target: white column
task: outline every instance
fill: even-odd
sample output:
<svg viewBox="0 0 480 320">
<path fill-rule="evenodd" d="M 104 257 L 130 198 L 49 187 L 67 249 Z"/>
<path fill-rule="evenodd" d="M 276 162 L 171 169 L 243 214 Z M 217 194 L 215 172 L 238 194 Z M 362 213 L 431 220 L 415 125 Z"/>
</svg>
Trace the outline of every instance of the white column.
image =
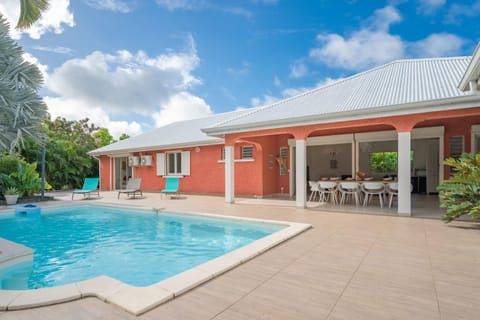
<svg viewBox="0 0 480 320">
<path fill-rule="evenodd" d="M 296 140 L 296 157 L 295 161 L 296 167 L 296 208 L 306 208 L 306 183 L 307 185 L 306 176 L 306 140 Z"/>
<path fill-rule="evenodd" d="M 399 132 L 398 135 L 398 211 L 398 215 L 405 216 L 411 216 L 411 162 L 410 158 L 411 142 L 411 132 Z"/>
<path fill-rule="evenodd" d="M 225 202 L 228 203 L 234 203 L 234 185 L 235 187 L 234 180 L 234 147 L 232 146 L 225 146 Z"/>
<path fill-rule="evenodd" d="M 470 89 L 470 93 L 475 94 L 479 92 L 478 83 L 478 81 L 476 80 L 471 80 L 469 83 Z"/>
</svg>

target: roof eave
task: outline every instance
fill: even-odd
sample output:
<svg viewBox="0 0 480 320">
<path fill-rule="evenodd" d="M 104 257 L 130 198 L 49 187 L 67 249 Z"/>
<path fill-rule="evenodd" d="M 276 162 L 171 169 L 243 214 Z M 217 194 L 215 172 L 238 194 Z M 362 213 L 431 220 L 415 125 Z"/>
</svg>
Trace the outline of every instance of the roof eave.
<svg viewBox="0 0 480 320">
<path fill-rule="evenodd" d="M 289 127 L 344 121 L 358 120 L 370 118 L 375 118 L 389 116 L 395 116 L 416 113 L 473 107 L 480 105 L 480 95 L 467 95 L 459 97 L 426 101 L 414 103 L 392 105 L 381 107 L 370 108 L 366 110 L 344 112 L 339 112 L 323 115 L 311 116 L 307 116 L 254 123 L 214 128 L 207 128 L 202 130 L 208 135 L 215 136 L 257 130 L 275 129 L 288 126 Z"/>
<path fill-rule="evenodd" d="M 480 43 L 479 43 L 476 48 L 473 54 L 470 62 L 458 86 L 458 88 L 462 91 L 467 91 L 471 80 L 475 80 L 479 78 L 480 74 Z"/>
<path fill-rule="evenodd" d="M 97 152 L 94 150 L 86 153 L 91 156 L 110 155 L 115 155 L 131 153 L 136 152 L 143 152 L 155 150 L 174 149 L 178 148 L 208 146 L 212 145 L 223 144 L 223 138 L 218 140 L 208 140 L 182 143 L 166 145 L 149 146 L 138 148 L 126 148 L 114 150 L 110 150 Z"/>
</svg>

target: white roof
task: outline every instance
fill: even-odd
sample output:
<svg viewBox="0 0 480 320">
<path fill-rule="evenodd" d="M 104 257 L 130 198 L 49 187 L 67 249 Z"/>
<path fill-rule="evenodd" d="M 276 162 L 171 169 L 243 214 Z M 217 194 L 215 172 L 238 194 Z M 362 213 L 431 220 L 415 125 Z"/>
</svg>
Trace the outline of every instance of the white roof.
<svg viewBox="0 0 480 320">
<path fill-rule="evenodd" d="M 463 107 L 478 106 L 480 102 L 480 96 L 464 92 L 457 87 L 461 81 L 472 58 L 468 57 L 441 58 L 400 60 L 366 71 L 328 85 L 314 89 L 299 95 L 267 106 L 219 114 L 207 117 L 173 123 L 144 134 L 121 141 L 89 152 L 90 155 L 112 154 L 125 154 L 130 152 L 224 143 L 223 134 L 227 133 L 290 126 L 369 118 L 375 117 L 451 109 Z"/>
<path fill-rule="evenodd" d="M 400 60 L 389 63 L 322 87 L 304 93 L 300 95 L 259 108 L 254 109 L 247 113 L 241 114 L 204 129 L 206 133 L 213 135 L 220 135 L 226 133 L 290 126 L 356 119 L 421 112 L 425 111 L 421 107 L 433 109 L 438 108 L 451 108 L 452 103 L 451 99 L 459 98 L 457 102 L 469 100 L 461 98 L 469 94 L 457 88 L 472 57 L 452 57 L 450 58 L 439 58 Z M 477 106 L 480 99 L 477 95 L 476 100 Z M 445 107 L 446 102 L 451 103 Z"/>
<path fill-rule="evenodd" d="M 218 138 L 209 136 L 202 132 L 201 129 L 249 111 L 250 110 L 241 110 L 239 111 L 217 114 L 211 116 L 172 123 L 143 134 L 129 138 L 89 152 L 90 155 L 102 155 L 125 154 L 133 152 L 190 146 L 195 146 L 217 144 L 223 144 L 225 140 Z"/>
</svg>

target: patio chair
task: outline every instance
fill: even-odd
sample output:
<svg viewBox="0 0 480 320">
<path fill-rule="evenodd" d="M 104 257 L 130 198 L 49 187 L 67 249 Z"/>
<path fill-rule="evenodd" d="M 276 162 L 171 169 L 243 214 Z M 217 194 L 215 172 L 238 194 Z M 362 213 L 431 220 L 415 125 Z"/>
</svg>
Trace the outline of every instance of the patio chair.
<svg viewBox="0 0 480 320">
<path fill-rule="evenodd" d="M 320 181 L 319 184 L 320 193 L 321 199 L 326 202 L 329 200 L 334 204 L 336 205 L 337 203 L 337 183 L 334 181 Z"/>
<path fill-rule="evenodd" d="M 360 189 L 359 184 L 356 182 L 341 182 L 339 185 L 339 190 L 341 195 L 340 204 L 340 205 L 344 205 L 345 201 L 353 198 L 355 201 L 356 206 L 358 206 L 360 201 L 359 197 L 359 193 Z"/>
<path fill-rule="evenodd" d="M 99 192 L 98 188 L 99 178 L 85 178 L 84 183 L 82 189 L 77 189 L 73 190 L 72 195 L 72 201 L 73 199 L 75 194 L 83 194 L 84 198 L 88 195 L 88 199 L 92 193 L 96 193 L 99 198 Z"/>
<path fill-rule="evenodd" d="M 320 194 L 319 183 L 316 181 L 308 181 L 310 187 L 311 195 L 310 193 L 309 201 L 311 201 L 315 200 L 318 195 L 319 198 L 319 202 L 321 199 Z"/>
<path fill-rule="evenodd" d="M 127 194 L 127 196 L 129 196 L 133 195 L 133 199 L 138 193 L 142 199 L 143 195 L 141 189 L 141 183 L 142 179 L 140 178 L 130 178 L 127 182 L 125 189 L 121 190 L 118 191 L 118 195 L 117 199 L 119 199 L 121 193 Z"/>
<path fill-rule="evenodd" d="M 162 199 L 164 194 L 167 195 L 169 194 L 174 195 L 178 194 L 179 186 L 179 182 L 180 178 L 178 177 L 167 177 L 166 180 L 165 188 L 162 190 L 161 189 Z"/>
<path fill-rule="evenodd" d="M 394 196 L 398 196 L 398 183 L 388 183 L 386 186 L 386 191 L 388 198 L 389 204 L 389 208 L 391 208 Z"/>
<path fill-rule="evenodd" d="M 362 191 L 365 195 L 363 206 L 366 206 L 369 202 L 374 196 L 378 196 L 381 209 L 382 207 L 383 209 L 383 202 L 384 198 L 385 188 L 384 184 L 381 182 L 364 182 L 361 186 Z"/>
</svg>

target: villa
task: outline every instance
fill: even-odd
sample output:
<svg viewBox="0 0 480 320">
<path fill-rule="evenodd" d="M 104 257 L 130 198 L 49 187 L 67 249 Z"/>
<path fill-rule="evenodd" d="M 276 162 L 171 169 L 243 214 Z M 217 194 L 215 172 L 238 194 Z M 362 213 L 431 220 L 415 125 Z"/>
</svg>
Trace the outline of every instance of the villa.
<svg viewBox="0 0 480 320">
<path fill-rule="evenodd" d="M 414 183 L 414 192 L 435 193 L 438 185 L 450 175 L 449 168 L 443 165 L 443 159 L 457 157 L 463 152 L 480 152 L 480 44 L 471 57 L 456 57 L 398 60 L 266 106 L 173 123 L 144 134 L 91 151 L 90 155 L 97 157 L 100 162 L 100 189 L 105 190 L 117 190 L 122 188 L 128 177 L 142 178 L 142 189 L 150 191 L 158 191 L 164 188 L 166 176 L 181 176 L 181 192 L 201 194 L 223 194 L 227 203 L 233 203 L 236 195 L 262 197 L 285 193 L 295 198 L 297 208 L 305 208 L 307 200 L 307 181 L 328 177 L 353 178 L 359 170 L 369 176 L 381 179 L 388 174 L 398 180 L 398 214 L 408 216 L 412 213 L 411 187 Z M 371 165 L 373 156 L 379 157 L 393 152 L 399 158 L 395 170 L 374 170 Z"/>
</svg>

